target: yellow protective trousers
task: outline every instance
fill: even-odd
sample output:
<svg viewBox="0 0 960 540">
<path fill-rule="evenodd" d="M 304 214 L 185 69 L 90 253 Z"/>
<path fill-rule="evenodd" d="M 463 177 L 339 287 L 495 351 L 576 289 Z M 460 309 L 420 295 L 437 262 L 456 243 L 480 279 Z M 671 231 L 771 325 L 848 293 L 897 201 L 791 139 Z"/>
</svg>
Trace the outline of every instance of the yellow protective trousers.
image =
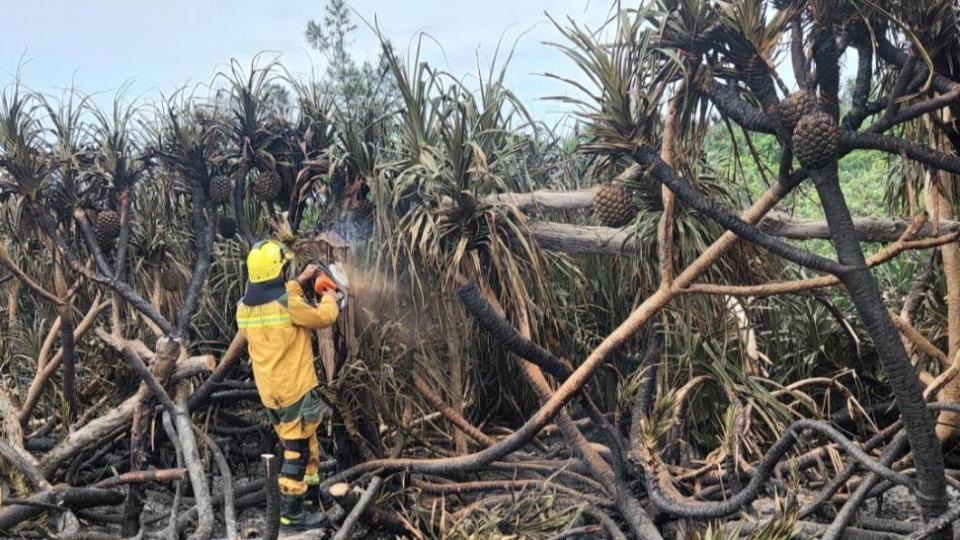
<svg viewBox="0 0 960 540">
<path fill-rule="evenodd" d="M 317 435 L 317 430 L 323 418 L 331 411 L 318 394 L 316 389 L 312 389 L 293 405 L 279 409 L 267 409 L 267 415 L 277 434 L 283 447 L 283 460 L 278 481 L 281 494 L 299 496 L 304 494 L 310 485 L 319 485 L 320 450 Z"/>
<path fill-rule="evenodd" d="M 304 494 L 310 485 L 319 485 L 319 446 L 316 432 L 319 422 L 296 422 L 292 424 L 280 424 L 274 426 L 283 447 L 283 461 L 278 482 L 281 493 L 288 495 L 299 496 Z"/>
</svg>

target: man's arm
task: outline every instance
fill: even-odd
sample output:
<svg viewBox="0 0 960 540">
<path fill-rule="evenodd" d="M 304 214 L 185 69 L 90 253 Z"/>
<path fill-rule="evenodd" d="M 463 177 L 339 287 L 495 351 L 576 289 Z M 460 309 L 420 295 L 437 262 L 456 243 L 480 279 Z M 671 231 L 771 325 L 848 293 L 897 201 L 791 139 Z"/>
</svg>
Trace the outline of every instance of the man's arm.
<svg viewBox="0 0 960 540">
<path fill-rule="evenodd" d="M 235 324 L 237 325 L 238 333 L 245 339 L 247 338 L 246 331 L 241 322 L 240 309 L 241 303 L 238 303 L 235 313 Z"/>
<path fill-rule="evenodd" d="M 287 307 L 293 324 L 299 326 L 315 329 L 322 329 L 333 325 L 337 320 L 339 313 L 335 292 L 328 292 L 323 295 L 318 305 L 313 305 L 306 300 L 301 285 L 296 280 L 286 282 L 287 300 Z"/>
</svg>

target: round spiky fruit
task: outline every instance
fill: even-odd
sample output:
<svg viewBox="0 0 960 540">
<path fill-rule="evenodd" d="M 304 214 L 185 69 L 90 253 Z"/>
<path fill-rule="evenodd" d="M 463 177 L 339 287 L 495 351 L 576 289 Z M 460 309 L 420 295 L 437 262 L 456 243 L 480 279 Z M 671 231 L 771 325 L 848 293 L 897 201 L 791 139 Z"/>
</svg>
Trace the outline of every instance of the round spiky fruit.
<svg viewBox="0 0 960 540">
<path fill-rule="evenodd" d="M 175 292 L 181 290 L 185 284 L 183 275 L 177 270 L 173 268 L 169 268 L 160 273 L 160 284 L 163 289 L 170 292 Z"/>
<path fill-rule="evenodd" d="M 219 220 L 218 227 L 218 231 L 220 235 L 225 239 L 231 239 L 235 236 L 236 232 L 236 222 L 233 218 L 229 217 L 223 217 Z"/>
<path fill-rule="evenodd" d="M 839 132 L 835 121 L 829 114 L 822 112 L 815 112 L 803 116 L 799 121 L 793 131 L 793 140 L 794 152 L 798 160 L 803 167 L 812 170 L 823 168 L 836 158 L 839 138 Z"/>
<path fill-rule="evenodd" d="M 111 246 L 120 234 L 121 226 L 121 219 L 118 212 L 111 210 L 105 210 L 97 213 L 94 229 L 94 235 L 99 246 L 104 247 Z"/>
<path fill-rule="evenodd" d="M 609 183 L 601 186 L 594 198 L 593 205 L 594 215 L 602 225 L 610 227 L 622 227 L 631 221 L 637 212 L 636 206 L 632 192 L 622 184 Z"/>
<path fill-rule="evenodd" d="M 268 201 L 274 201 L 278 199 L 281 193 L 282 187 L 282 181 L 280 176 L 273 168 L 266 168 L 261 170 L 255 184 L 255 189 L 258 196 L 262 199 Z"/>
<path fill-rule="evenodd" d="M 209 194 L 213 202 L 222 205 L 227 204 L 231 201 L 233 194 L 233 183 L 227 176 L 216 176 L 210 181 L 209 188 Z"/>
<path fill-rule="evenodd" d="M 779 108 L 779 118 L 784 127 L 788 132 L 792 132 L 798 122 L 806 113 L 811 112 L 814 100 L 808 92 L 801 90 L 790 94 L 781 101 Z"/>
</svg>

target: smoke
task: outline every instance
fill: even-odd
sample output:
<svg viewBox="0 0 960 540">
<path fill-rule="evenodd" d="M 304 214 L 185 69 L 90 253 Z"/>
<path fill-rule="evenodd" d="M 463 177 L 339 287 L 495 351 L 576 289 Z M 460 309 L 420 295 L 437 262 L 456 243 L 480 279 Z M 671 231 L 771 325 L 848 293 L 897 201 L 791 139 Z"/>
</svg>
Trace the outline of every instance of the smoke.
<svg viewBox="0 0 960 540">
<path fill-rule="evenodd" d="M 360 335 L 369 332 L 381 334 L 388 331 L 392 345 L 409 348 L 415 347 L 418 324 L 417 312 L 411 308 L 413 303 L 410 297 L 410 291 L 398 286 L 397 281 L 386 271 L 376 267 L 358 264 L 354 261 L 336 261 L 345 275 L 348 285 L 348 302 L 353 306 L 357 331 Z M 350 210 L 343 213 L 339 219 L 319 222 L 320 240 L 339 247 L 356 248 L 371 238 L 373 230 L 372 220 L 358 218 L 354 211 Z"/>
<path fill-rule="evenodd" d="M 359 220 L 352 210 L 331 224 L 327 224 L 325 229 L 335 233 L 345 242 L 349 245 L 353 246 L 360 242 L 366 240 L 371 236 L 373 227 L 372 220 Z"/>
</svg>

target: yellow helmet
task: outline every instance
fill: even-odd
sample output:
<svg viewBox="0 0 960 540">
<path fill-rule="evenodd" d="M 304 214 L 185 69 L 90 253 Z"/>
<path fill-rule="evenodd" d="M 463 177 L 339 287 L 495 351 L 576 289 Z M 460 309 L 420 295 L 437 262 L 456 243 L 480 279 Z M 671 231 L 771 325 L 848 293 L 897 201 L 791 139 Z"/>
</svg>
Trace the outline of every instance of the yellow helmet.
<svg viewBox="0 0 960 540">
<path fill-rule="evenodd" d="M 248 254 L 246 261 L 249 280 L 252 283 L 260 283 L 272 280 L 280 277 L 284 267 L 288 261 L 292 259 L 292 255 L 278 242 L 273 240 L 265 240 L 255 244 Z"/>
</svg>

